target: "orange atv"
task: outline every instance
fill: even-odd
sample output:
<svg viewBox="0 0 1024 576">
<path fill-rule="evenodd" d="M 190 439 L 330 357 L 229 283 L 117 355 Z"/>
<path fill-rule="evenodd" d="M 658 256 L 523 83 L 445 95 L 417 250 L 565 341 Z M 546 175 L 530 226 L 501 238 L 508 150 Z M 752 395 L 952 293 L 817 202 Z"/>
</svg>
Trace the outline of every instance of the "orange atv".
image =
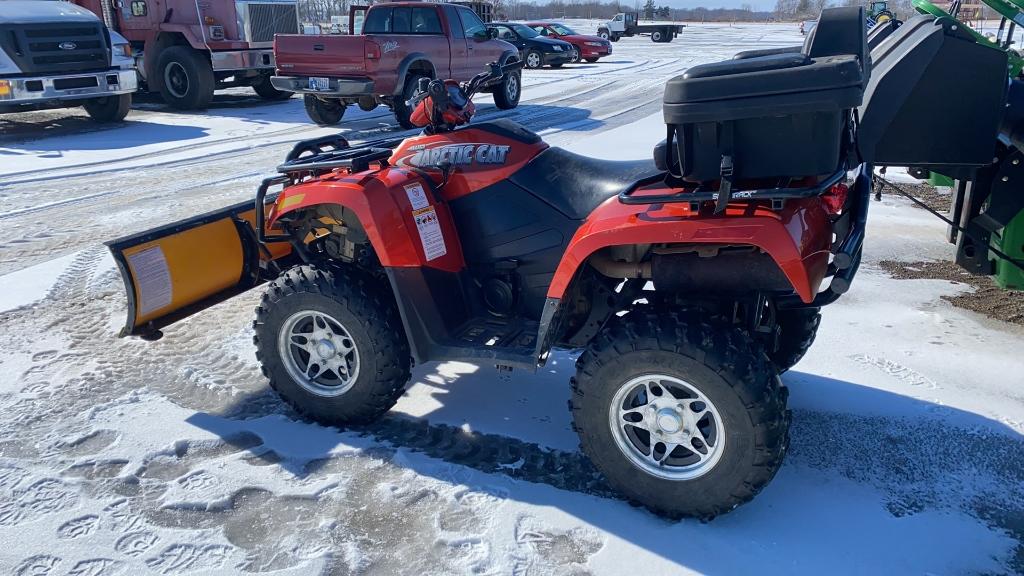
<svg viewBox="0 0 1024 576">
<path fill-rule="evenodd" d="M 655 161 L 614 162 L 592 159 L 546 145 L 539 136 L 508 120 L 471 124 L 474 92 L 517 67 L 494 65 L 467 83 L 422 79 L 411 119 L 426 130 L 419 136 L 352 147 L 338 135 L 300 143 L 260 189 L 256 200 L 110 243 L 128 286 L 129 318 L 123 333 L 156 339 L 167 325 L 268 280 L 254 323 L 257 354 L 272 387 L 302 414 L 327 425 L 362 423 L 378 418 L 393 406 L 409 382 L 411 364 L 454 359 L 534 370 L 545 363 L 552 348 L 582 349 L 572 383 L 571 415 L 586 455 L 621 493 L 662 515 L 712 517 L 751 499 L 777 473 L 786 451 L 790 418 L 779 374 L 799 360 L 814 339 L 821 309 L 848 289 L 859 265 L 872 174 L 856 147 L 856 109 L 861 103 L 868 75 L 862 9 L 826 10 L 809 45 L 794 53 L 745 54 L 729 62 L 699 66 L 668 82 L 664 96 L 667 139 L 655 151 Z"/>
</svg>

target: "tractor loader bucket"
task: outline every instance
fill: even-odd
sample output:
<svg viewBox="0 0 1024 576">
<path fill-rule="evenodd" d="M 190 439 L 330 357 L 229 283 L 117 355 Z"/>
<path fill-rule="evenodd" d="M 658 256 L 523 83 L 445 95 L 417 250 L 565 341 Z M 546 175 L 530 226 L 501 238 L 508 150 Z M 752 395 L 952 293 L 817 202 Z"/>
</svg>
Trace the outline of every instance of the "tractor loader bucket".
<svg viewBox="0 0 1024 576">
<path fill-rule="evenodd" d="M 291 254 L 291 247 L 286 243 L 261 244 L 258 240 L 254 227 L 256 212 L 253 201 L 249 201 L 118 239 L 107 243 L 120 270 L 126 287 L 128 306 L 127 321 L 119 336 L 135 335 L 154 340 L 162 336 L 160 329 L 234 296 L 277 276 L 279 268 L 275 261 Z M 275 198 L 266 198 L 271 204 Z"/>
</svg>

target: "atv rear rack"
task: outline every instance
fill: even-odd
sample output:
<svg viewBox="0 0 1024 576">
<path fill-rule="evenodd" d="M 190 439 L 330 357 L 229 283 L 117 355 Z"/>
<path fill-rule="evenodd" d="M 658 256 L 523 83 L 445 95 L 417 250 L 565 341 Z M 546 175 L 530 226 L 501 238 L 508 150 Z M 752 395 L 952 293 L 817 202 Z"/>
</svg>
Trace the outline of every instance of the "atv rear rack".
<svg viewBox="0 0 1024 576">
<path fill-rule="evenodd" d="M 698 188 L 691 190 L 684 189 L 676 193 L 637 196 L 633 194 L 646 186 L 665 180 L 665 172 L 638 181 L 617 196 L 621 203 L 631 205 L 679 203 L 699 204 L 710 201 L 718 201 L 720 192 Z M 843 181 L 846 176 L 846 169 L 839 169 L 830 176 L 821 182 L 809 187 L 768 188 L 747 190 L 737 189 L 730 192 L 730 200 L 768 200 L 781 203 L 786 200 L 813 197 L 823 194 L 834 185 Z"/>
</svg>

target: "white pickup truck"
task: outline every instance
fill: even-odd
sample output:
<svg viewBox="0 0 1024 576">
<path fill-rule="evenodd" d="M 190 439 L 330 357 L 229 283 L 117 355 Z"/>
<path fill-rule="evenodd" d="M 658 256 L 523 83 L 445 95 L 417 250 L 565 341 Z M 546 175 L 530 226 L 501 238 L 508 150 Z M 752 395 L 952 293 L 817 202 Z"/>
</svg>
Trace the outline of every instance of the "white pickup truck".
<svg viewBox="0 0 1024 576">
<path fill-rule="evenodd" d="M 132 94 L 137 88 L 137 77 L 128 41 L 117 33 L 110 30 L 91 12 L 70 3 L 56 0 L 0 0 L 0 114 L 52 108 L 83 106 L 92 119 L 101 122 L 114 122 L 124 119 L 131 105 Z"/>
</svg>

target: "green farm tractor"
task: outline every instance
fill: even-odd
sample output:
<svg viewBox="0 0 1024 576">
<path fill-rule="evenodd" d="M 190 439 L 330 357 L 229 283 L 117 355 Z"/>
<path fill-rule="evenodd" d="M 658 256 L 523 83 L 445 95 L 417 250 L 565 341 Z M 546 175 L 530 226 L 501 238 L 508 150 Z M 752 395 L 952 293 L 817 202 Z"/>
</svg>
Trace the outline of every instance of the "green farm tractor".
<svg viewBox="0 0 1024 576">
<path fill-rule="evenodd" d="M 895 19 L 895 15 L 889 10 L 887 1 L 883 0 L 876 0 L 869 3 L 866 12 L 867 26 L 870 30 L 874 25 L 879 24 Z"/>
</svg>

